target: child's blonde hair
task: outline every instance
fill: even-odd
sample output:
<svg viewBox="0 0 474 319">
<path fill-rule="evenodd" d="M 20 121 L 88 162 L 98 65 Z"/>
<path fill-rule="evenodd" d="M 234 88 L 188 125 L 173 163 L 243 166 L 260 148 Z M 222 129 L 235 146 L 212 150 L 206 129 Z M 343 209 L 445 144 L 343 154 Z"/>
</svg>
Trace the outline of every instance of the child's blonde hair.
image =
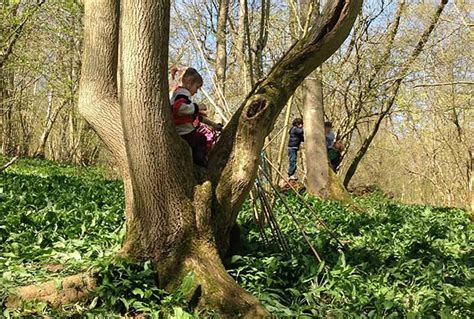
<svg viewBox="0 0 474 319">
<path fill-rule="evenodd" d="M 203 79 L 202 77 L 196 69 L 192 68 L 187 68 L 181 78 L 181 81 L 184 85 L 197 84 L 200 86 L 204 85 L 203 84 Z"/>
<path fill-rule="evenodd" d="M 174 81 L 178 80 L 178 83 L 182 83 L 183 85 L 188 86 L 186 85 L 197 84 L 196 83 L 201 86 L 203 85 L 203 79 L 202 77 L 196 69 L 190 67 L 186 68 L 182 68 L 172 67 L 170 70 L 171 79 Z"/>
</svg>

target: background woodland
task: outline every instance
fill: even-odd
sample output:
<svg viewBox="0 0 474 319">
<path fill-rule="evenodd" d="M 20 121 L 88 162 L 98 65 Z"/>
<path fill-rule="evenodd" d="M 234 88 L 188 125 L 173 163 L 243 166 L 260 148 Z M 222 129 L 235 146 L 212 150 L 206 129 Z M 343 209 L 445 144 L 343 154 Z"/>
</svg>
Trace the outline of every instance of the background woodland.
<svg viewBox="0 0 474 319">
<path fill-rule="evenodd" d="M 347 41 L 312 77 L 321 79 L 325 119 L 333 122 L 335 132 L 347 147 L 338 174 L 350 189 L 362 185 L 377 185 L 385 192 L 404 202 L 469 208 L 473 203 L 473 141 L 474 131 L 472 53 L 472 14 L 469 1 L 450 1 L 436 27 L 415 59 L 410 59 L 437 3 L 433 1 L 404 1 L 375 0 L 366 2 Z M 0 138 L 2 155 L 36 157 L 84 165 L 98 164 L 106 167 L 113 175 L 115 164 L 93 131 L 79 115 L 77 109 L 77 94 L 81 63 L 82 9 L 79 1 L 67 0 L 7 1 L 0 6 Z M 205 86 L 196 99 L 212 107 L 215 119 L 225 122 L 241 103 L 254 83 L 258 81 L 304 31 L 300 1 L 238 0 L 203 1 L 199 0 L 182 0 L 173 2 L 170 38 L 170 66 L 194 66 L 205 76 Z M 286 174 L 286 155 L 281 153 L 289 127 L 286 118 L 303 117 L 304 90 L 298 90 L 285 108 L 267 141 L 266 156 L 281 167 L 282 174 Z M 305 164 L 317 160 L 305 157 L 301 162 L 299 174 L 303 180 Z M 273 171 L 275 181 L 280 177 Z M 400 87 L 394 91 L 394 83 Z"/>
</svg>

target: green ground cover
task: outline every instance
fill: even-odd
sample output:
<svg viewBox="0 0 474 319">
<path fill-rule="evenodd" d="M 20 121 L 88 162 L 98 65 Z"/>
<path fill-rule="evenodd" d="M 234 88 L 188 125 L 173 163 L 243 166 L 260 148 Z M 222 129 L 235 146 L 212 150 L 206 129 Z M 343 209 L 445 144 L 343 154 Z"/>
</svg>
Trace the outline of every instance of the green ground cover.
<svg viewBox="0 0 474 319">
<path fill-rule="evenodd" d="M 242 231 L 243 251 L 225 261 L 229 271 L 243 287 L 255 295 L 276 316 L 304 317 L 439 318 L 472 318 L 474 301 L 474 231 L 468 213 L 458 209 L 405 205 L 387 199 L 380 192 L 355 199 L 364 211 L 355 214 L 337 203 L 307 199 L 317 215 L 310 212 L 293 194 L 284 195 L 290 207 L 324 262 L 318 262 L 282 203 L 277 201 L 274 213 L 290 248 L 290 254 L 281 253 L 274 242 L 265 244 L 253 220 L 250 207 L 245 206 L 239 218 Z M 151 263 L 135 264 L 111 258 L 120 247 L 124 235 L 123 192 L 121 182 L 108 180 L 100 169 L 74 167 L 40 160 L 21 160 L 0 174 L 0 299 L 2 305 L 1 317 L 36 317 L 44 315 L 75 318 L 116 317 L 145 313 L 155 318 L 213 317 L 212 312 L 198 313 L 187 307 L 184 296 L 192 283 L 192 273 L 184 281 L 180 290 L 170 294 L 156 287 Z M 99 287 L 91 299 L 59 309 L 52 309 L 45 303 L 27 303 L 21 309 L 11 310 L 4 308 L 5 299 L 12 287 L 59 278 L 92 268 L 100 270 Z M 343 251 L 327 230 L 319 225 L 316 217 L 320 217 L 348 248 Z"/>
</svg>

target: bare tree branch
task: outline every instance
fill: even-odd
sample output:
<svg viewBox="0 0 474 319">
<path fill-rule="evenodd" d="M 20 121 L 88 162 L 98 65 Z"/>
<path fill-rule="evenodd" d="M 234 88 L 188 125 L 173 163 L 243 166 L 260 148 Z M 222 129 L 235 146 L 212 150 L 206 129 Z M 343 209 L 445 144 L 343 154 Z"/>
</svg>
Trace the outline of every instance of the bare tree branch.
<svg viewBox="0 0 474 319">
<path fill-rule="evenodd" d="M 16 156 L 14 157 L 8 162 L 1 167 L 0 168 L 0 172 L 4 171 L 6 169 L 13 164 L 19 159 L 19 156 Z"/>
<path fill-rule="evenodd" d="M 434 83 L 430 83 L 418 84 L 413 86 L 414 88 L 423 87 L 431 87 L 442 86 L 461 85 L 474 85 L 474 82 L 470 81 L 455 81 L 451 82 L 446 82 Z"/>
<path fill-rule="evenodd" d="M 1 51 L 0 58 L 0 68 L 2 68 L 10 55 L 13 51 L 13 49 L 18 39 L 19 39 L 26 24 L 29 20 L 39 9 L 45 2 L 47 0 L 39 0 L 34 7 L 32 11 L 27 14 L 26 15 L 21 23 L 16 27 L 14 31 L 9 37 L 6 42 L 7 44 L 6 49 Z"/>
</svg>

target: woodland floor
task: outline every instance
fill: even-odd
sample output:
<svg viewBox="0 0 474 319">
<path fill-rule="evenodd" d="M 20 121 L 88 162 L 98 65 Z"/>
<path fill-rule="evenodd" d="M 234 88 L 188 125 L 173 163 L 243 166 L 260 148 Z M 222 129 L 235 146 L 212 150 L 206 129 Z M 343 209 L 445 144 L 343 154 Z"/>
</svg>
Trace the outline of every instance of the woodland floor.
<svg viewBox="0 0 474 319">
<path fill-rule="evenodd" d="M 316 214 L 309 211 L 296 196 L 288 193 L 284 196 L 291 210 L 323 261 L 317 261 L 291 216 L 278 199 L 273 212 L 289 247 L 288 252 L 281 252 L 269 229 L 265 227 L 266 244 L 254 221 L 248 202 L 239 217 L 243 243 L 242 251 L 225 261 L 228 271 L 243 287 L 258 297 L 271 313 L 279 317 L 322 317 L 347 318 L 351 317 L 392 318 L 474 318 L 474 228 L 467 212 L 459 209 L 406 205 L 387 199 L 380 191 L 353 199 L 363 208 L 363 212 L 352 212 L 337 203 L 306 198 Z M 120 317 L 146 314 L 153 318 L 186 318 L 217 317 L 211 311 L 198 313 L 187 305 L 184 296 L 192 281 L 192 273 L 185 279 L 180 290 L 169 294 L 155 286 L 153 266 L 149 263 L 134 264 L 112 257 L 119 248 L 125 232 L 123 212 L 123 189 L 120 181 L 108 180 L 104 171 L 97 168 L 83 168 L 46 161 L 22 159 L 0 174 L 0 285 L 1 317 L 52 317 L 71 318 Z M 60 287 L 62 277 L 89 269 L 99 269 L 98 288 L 90 299 L 54 310 L 47 303 L 33 302 L 24 304 L 18 309 L 7 309 L 4 303 L 13 287 L 55 279 Z M 330 233 L 334 234 L 347 247 L 343 251 Z M 324 220 L 329 229 L 319 226 L 318 219 Z"/>
</svg>

